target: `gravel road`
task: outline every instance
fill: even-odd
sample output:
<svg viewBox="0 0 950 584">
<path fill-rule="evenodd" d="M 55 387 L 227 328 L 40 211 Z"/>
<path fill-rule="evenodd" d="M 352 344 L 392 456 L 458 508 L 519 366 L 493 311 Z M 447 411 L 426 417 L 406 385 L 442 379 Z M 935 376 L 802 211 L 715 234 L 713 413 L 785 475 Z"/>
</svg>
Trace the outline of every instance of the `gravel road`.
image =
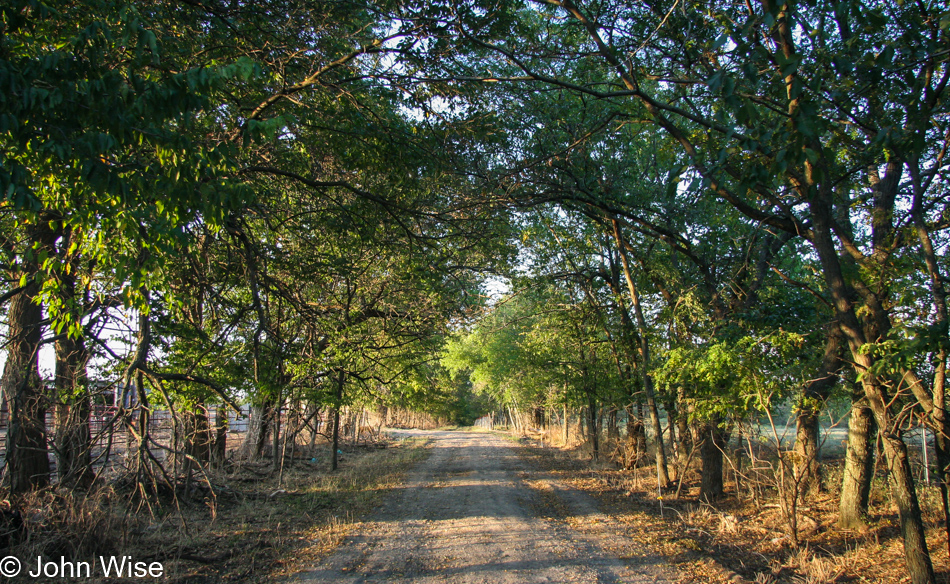
<svg viewBox="0 0 950 584">
<path fill-rule="evenodd" d="M 358 583 L 369 582 L 404 583 L 654 583 L 675 581 L 673 570 L 660 558 L 632 550 L 611 528 L 610 519 L 601 514 L 592 498 L 527 468 L 506 439 L 490 433 L 453 431 L 406 431 L 402 434 L 432 439 L 432 455 L 411 472 L 405 485 L 390 494 L 381 509 L 344 539 L 340 547 L 317 566 L 296 575 L 294 582 Z"/>
</svg>

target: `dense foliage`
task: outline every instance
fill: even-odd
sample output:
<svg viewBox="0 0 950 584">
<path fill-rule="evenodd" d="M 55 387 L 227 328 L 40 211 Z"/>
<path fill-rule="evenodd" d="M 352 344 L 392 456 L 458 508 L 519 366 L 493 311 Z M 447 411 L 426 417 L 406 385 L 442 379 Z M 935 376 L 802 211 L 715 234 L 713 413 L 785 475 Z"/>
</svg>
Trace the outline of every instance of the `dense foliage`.
<svg viewBox="0 0 950 584">
<path fill-rule="evenodd" d="M 794 503 L 818 486 L 818 421 L 830 399 L 852 399 L 851 419 L 868 421 L 852 434 L 841 500 L 842 526 L 862 524 L 874 427 L 880 435 L 913 583 L 934 582 L 904 435 L 913 417 L 933 431 L 945 513 L 950 518 L 950 420 L 944 411 L 948 339 L 947 272 L 950 14 L 934 2 L 831 2 L 504 2 L 128 2 L 15 0 L 3 6 L 0 34 L 0 301 L 5 327 L 2 389 L 9 420 L 4 486 L 17 494 L 49 484 L 52 449 L 63 485 L 91 482 L 89 406 L 104 387 L 136 395 L 142 493 L 165 471 L 149 453 L 146 419 L 157 406 L 183 412 L 197 434 L 205 406 L 252 404 L 255 432 L 244 447 L 250 457 L 279 446 L 281 412 L 292 408 L 303 416 L 351 404 L 428 410 L 465 423 L 494 410 L 526 412 L 539 427 L 556 412 L 582 411 L 596 455 L 603 413 L 615 435 L 620 415 L 642 458 L 650 455 L 663 489 L 701 452 L 703 495 L 712 501 L 722 493 L 722 447 L 742 424 L 793 411 L 798 453 L 789 466 Z M 56 369 L 50 385 L 39 376 L 39 354 L 52 347 Z M 123 404 L 109 423 L 131 425 Z M 55 411 L 55 441 L 44 420 Z"/>
</svg>

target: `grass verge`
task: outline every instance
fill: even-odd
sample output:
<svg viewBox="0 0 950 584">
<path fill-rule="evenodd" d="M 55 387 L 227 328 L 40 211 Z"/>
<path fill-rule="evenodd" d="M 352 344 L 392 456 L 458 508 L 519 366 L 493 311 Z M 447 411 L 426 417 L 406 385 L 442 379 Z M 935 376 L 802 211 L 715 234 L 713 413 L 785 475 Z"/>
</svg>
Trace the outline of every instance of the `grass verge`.
<svg viewBox="0 0 950 584">
<path fill-rule="evenodd" d="M 207 489 L 187 502 L 169 500 L 134 513 L 128 506 L 128 495 L 117 487 L 99 488 L 94 494 L 66 493 L 34 495 L 30 500 L 12 501 L 26 521 L 25 535 L 2 553 L 22 560 L 25 572 L 10 582 L 80 582 L 67 577 L 31 578 L 25 573 L 37 564 L 35 559 L 93 562 L 92 578 L 81 578 L 84 583 L 120 581 L 103 578 L 98 565 L 98 555 L 132 556 L 134 562 L 159 562 L 165 568 L 163 582 L 196 584 L 226 582 L 254 584 L 277 581 L 310 565 L 334 548 L 349 530 L 380 503 L 388 491 L 400 485 L 409 469 L 429 454 L 424 440 L 411 440 L 367 446 L 344 446 L 339 471 L 329 473 L 323 464 L 299 460 L 286 464 L 281 477 L 270 471 L 270 463 L 236 465 L 228 471 L 209 476 L 213 491 Z"/>
<path fill-rule="evenodd" d="M 518 451 L 522 457 L 557 480 L 596 497 L 603 512 L 613 520 L 630 546 L 665 556 L 682 574 L 677 584 L 750 583 L 760 584 L 909 583 L 903 556 L 896 514 L 889 503 L 884 480 L 874 481 L 869 528 L 861 532 L 837 530 L 836 480 L 829 481 L 827 492 L 812 498 L 802 508 L 803 542 L 796 548 L 784 530 L 777 503 L 766 494 L 757 502 L 747 496 L 735 497 L 733 484 L 729 495 L 712 506 L 697 501 L 698 479 L 691 474 L 680 498 L 667 494 L 659 501 L 652 468 L 621 470 L 608 463 L 593 463 L 580 451 L 570 451 L 524 443 Z M 921 488 L 921 501 L 930 549 L 939 583 L 950 582 L 946 537 L 942 524 L 936 487 Z M 834 475 L 834 465 L 826 460 L 828 475 Z"/>
</svg>

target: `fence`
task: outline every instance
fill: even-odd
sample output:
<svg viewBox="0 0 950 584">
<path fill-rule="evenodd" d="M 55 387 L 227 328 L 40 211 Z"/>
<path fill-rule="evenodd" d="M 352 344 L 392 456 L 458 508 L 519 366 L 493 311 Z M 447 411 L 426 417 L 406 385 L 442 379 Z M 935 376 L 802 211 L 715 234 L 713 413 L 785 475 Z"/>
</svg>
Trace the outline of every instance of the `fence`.
<svg viewBox="0 0 950 584">
<path fill-rule="evenodd" d="M 96 471 L 120 468 L 127 462 L 129 453 L 137 446 L 141 409 L 135 408 L 121 410 L 115 406 L 92 405 L 88 421 L 91 441 L 90 456 Z M 277 420 L 281 435 L 281 450 L 283 455 L 294 457 L 306 454 L 307 459 L 314 454 L 312 449 L 330 440 L 332 433 L 332 410 L 319 410 L 284 408 Z M 381 412 L 344 408 L 341 412 L 340 438 L 344 441 L 377 440 L 382 426 L 422 428 L 432 428 L 444 424 L 444 420 L 437 419 L 429 415 L 396 408 L 384 408 Z M 209 407 L 206 411 L 208 432 L 218 439 L 219 416 L 227 415 L 224 456 L 231 456 L 242 447 L 251 426 L 251 406 L 243 405 L 239 414 L 230 408 Z M 163 462 L 173 456 L 176 447 L 180 448 L 181 436 L 176 436 L 175 417 L 167 410 L 150 410 L 148 414 L 149 449 L 156 460 Z M 46 433 L 52 478 L 56 480 L 56 426 L 54 414 L 49 411 L 46 416 Z M 6 416 L 0 418 L 0 467 L 5 462 L 7 423 Z M 269 439 L 262 444 L 264 455 L 270 455 L 273 445 L 272 432 Z M 275 420 L 269 418 L 271 430 Z M 183 432 L 180 423 L 177 432 Z"/>
<path fill-rule="evenodd" d="M 122 461 L 135 440 L 132 428 L 139 428 L 140 409 L 120 411 L 116 406 L 97 405 L 91 407 L 88 423 L 90 434 L 90 457 L 97 468 L 114 466 Z M 148 433 L 154 442 L 151 449 L 157 460 L 165 460 L 174 440 L 174 422 L 172 414 L 167 410 L 151 410 L 148 419 Z M 207 410 L 209 427 L 214 428 L 218 421 L 218 416 L 226 414 L 228 418 L 228 452 L 239 448 L 248 429 L 249 406 L 242 406 L 240 415 L 231 409 L 212 407 Z M 47 412 L 45 421 L 51 472 L 56 476 L 56 427 L 54 413 Z M 0 420 L 0 465 L 5 461 L 8 417 L 4 415 Z"/>
</svg>

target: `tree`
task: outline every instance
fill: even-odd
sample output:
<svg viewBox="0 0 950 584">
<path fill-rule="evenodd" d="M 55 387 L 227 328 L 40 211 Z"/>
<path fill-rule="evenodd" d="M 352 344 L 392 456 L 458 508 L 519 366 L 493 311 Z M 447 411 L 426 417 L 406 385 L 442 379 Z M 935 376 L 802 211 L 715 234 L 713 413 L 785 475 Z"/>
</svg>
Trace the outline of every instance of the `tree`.
<svg viewBox="0 0 950 584">
<path fill-rule="evenodd" d="M 910 189 L 900 189 L 902 174 L 937 175 L 944 164 L 942 115 L 948 70 L 938 57 L 949 40 L 936 13 L 922 5 L 859 5 L 855 3 L 818 7 L 764 2 L 758 7 L 721 4 L 680 11 L 659 4 L 627 5 L 616 3 L 579 4 L 566 0 L 520 11 L 525 23 L 542 23 L 543 30 L 518 47 L 459 23 L 466 35 L 506 58 L 519 72 L 504 67 L 497 77 L 548 84 L 601 99 L 625 100 L 646 111 L 657 127 L 679 144 L 710 197 L 723 201 L 751 220 L 808 241 L 819 258 L 825 286 L 876 421 L 889 438 L 884 441 L 895 502 L 899 508 L 909 570 L 914 582 L 933 582 L 913 481 L 894 413 L 886 406 L 899 381 L 875 372 L 877 360 L 867 347 L 893 330 L 893 316 L 884 308 L 893 294 L 888 274 L 912 240 L 898 236 L 899 214 L 914 208 Z M 613 83 L 599 84 L 553 73 L 556 59 L 531 59 L 535 55 L 548 55 L 565 38 L 563 57 L 598 64 L 614 72 Z M 943 403 L 943 373 L 927 383 L 911 368 L 900 372 L 921 408 L 940 429 L 944 423 L 933 402 Z M 928 207 L 923 181 L 916 190 L 925 229 L 917 230 L 922 242 L 942 224 L 936 211 L 926 220 L 922 209 L 940 209 L 938 190 Z M 867 309 L 863 323 L 854 309 L 856 299 Z M 925 274 L 940 263 L 931 255 Z M 870 220 L 870 232 L 861 231 L 861 219 Z M 856 203 L 860 212 L 850 216 L 844 211 Z M 866 188 L 858 181 L 862 172 L 868 179 Z M 938 362 L 943 353 L 936 347 L 932 352 Z"/>
</svg>

